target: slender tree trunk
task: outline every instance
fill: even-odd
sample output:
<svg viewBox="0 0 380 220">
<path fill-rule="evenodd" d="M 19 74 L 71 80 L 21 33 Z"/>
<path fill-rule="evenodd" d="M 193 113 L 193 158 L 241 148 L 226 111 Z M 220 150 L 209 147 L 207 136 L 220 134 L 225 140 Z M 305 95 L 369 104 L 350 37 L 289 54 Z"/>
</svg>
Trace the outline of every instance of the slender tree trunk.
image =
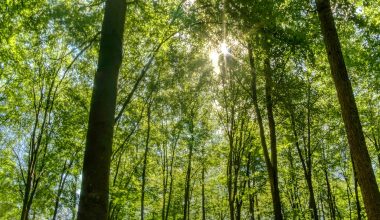
<svg viewBox="0 0 380 220">
<path fill-rule="evenodd" d="M 233 159 L 234 143 L 234 133 L 232 127 L 234 126 L 230 125 L 231 127 L 229 131 L 227 131 L 228 135 L 229 145 L 228 159 L 227 170 L 227 181 L 228 199 L 230 215 L 230 220 L 235 220 L 235 197 L 233 181 L 234 173 L 234 163 Z M 230 122 L 232 125 L 234 122 L 234 110 L 232 106 L 232 110 Z"/>
<path fill-rule="evenodd" d="M 202 197 L 202 220 L 206 220 L 206 216 L 205 199 L 205 168 L 204 159 L 205 161 L 204 154 L 204 145 L 202 145 L 202 156 L 203 160 L 202 165 L 202 177 L 201 175 L 202 181 L 201 179 L 202 183 L 202 193 L 201 191 L 202 195 L 201 195 Z"/>
<path fill-rule="evenodd" d="M 241 218 L 241 210 L 243 202 L 242 199 L 239 199 L 239 200 L 236 205 L 236 220 L 240 220 Z"/>
<path fill-rule="evenodd" d="M 266 97 L 267 113 L 269 125 L 271 153 L 271 161 L 273 169 L 272 177 L 270 177 L 271 181 L 272 181 L 273 199 L 274 212 L 276 220 L 280 220 L 283 219 L 282 214 L 280 197 L 280 193 L 278 183 L 278 179 L 277 156 L 277 150 L 275 122 L 273 114 L 272 88 L 273 87 L 271 70 L 269 57 L 267 56 L 264 62 L 265 68 L 264 73 L 265 71 L 265 83 Z"/>
<path fill-rule="evenodd" d="M 294 211 L 295 210 L 299 208 L 299 204 L 297 199 L 298 189 L 297 191 L 298 182 L 295 174 L 296 172 L 295 168 L 294 167 L 294 161 L 293 157 L 292 152 L 291 150 L 288 150 L 287 155 L 288 163 L 289 165 L 290 177 L 291 184 L 288 185 L 293 185 L 293 187 L 289 187 L 289 196 L 288 196 L 290 201 L 291 207 Z"/>
<path fill-rule="evenodd" d="M 306 150 L 306 161 L 307 173 L 306 178 L 308 183 L 307 183 L 309 191 L 309 205 L 313 212 L 313 219 L 318 220 L 319 219 L 318 215 L 318 211 L 314 194 L 314 191 L 312 181 L 312 176 L 313 170 L 311 144 L 311 107 L 312 109 L 311 102 L 311 84 L 310 79 L 309 77 L 308 83 L 307 90 L 308 88 L 307 95 L 307 139 Z"/>
<path fill-rule="evenodd" d="M 170 169 L 169 174 L 170 178 L 169 189 L 168 196 L 168 200 L 166 208 L 165 220 L 168 220 L 170 208 L 171 206 L 171 201 L 173 189 L 173 168 L 175 153 L 175 148 L 176 148 L 179 137 L 179 133 L 178 133 L 173 146 L 171 150 L 172 150 L 171 154 Z"/>
<path fill-rule="evenodd" d="M 348 204 L 349 212 L 350 219 L 352 219 L 352 214 L 351 199 L 351 192 L 349 180 L 346 176 L 344 178 L 346 182 L 346 190 L 347 200 Z"/>
<path fill-rule="evenodd" d="M 312 210 L 312 215 L 313 219 L 318 220 L 318 212 L 315 200 L 314 191 L 312 181 L 312 169 L 310 147 L 310 119 L 308 119 L 308 139 L 307 144 L 308 146 L 306 150 L 305 150 L 307 155 L 304 157 L 298 140 L 298 136 L 295 124 L 295 117 L 292 109 L 290 111 L 292 128 L 294 137 L 295 139 L 295 143 L 298 154 L 300 158 L 305 178 L 307 183 L 309 194 L 309 206 Z"/>
<path fill-rule="evenodd" d="M 27 220 L 29 215 L 29 210 L 27 205 L 28 203 L 31 185 L 31 181 L 29 180 L 31 177 L 30 178 L 28 174 L 27 181 L 27 183 L 25 187 L 24 195 L 23 200 L 23 204 L 21 216 L 21 220 Z M 28 172 L 29 174 L 29 171 Z"/>
<path fill-rule="evenodd" d="M 73 185 L 72 191 L 70 192 L 72 196 L 73 200 L 71 203 L 70 208 L 70 209 L 72 216 L 71 220 L 75 220 L 76 218 L 77 209 L 76 211 L 77 199 L 77 192 L 78 180 L 78 176 L 76 175 L 74 175 L 74 182 L 72 183 Z"/>
<path fill-rule="evenodd" d="M 252 220 L 255 220 L 255 198 L 254 200 L 255 195 L 254 194 L 250 194 L 249 197 L 249 214 L 250 218 L 248 219 Z"/>
<path fill-rule="evenodd" d="M 190 205 L 190 185 L 191 177 L 192 165 L 192 161 L 194 142 L 194 129 L 193 118 L 190 119 L 189 131 L 191 136 L 190 144 L 189 142 L 188 148 L 189 152 L 188 156 L 188 160 L 186 176 L 185 185 L 184 203 L 184 207 L 183 220 L 185 220 L 189 219 Z M 193 114 L 191 114 L 191 117 L 193 117 Z"/>
<path fill-rule="evenodd" d="M 361 214 L 361 207 L 359 198 L 358 187 L 358 183 L 357 174 L 355 169 L 354 162 L 351 154 L 351 162 L 353 167 L 354 179 L 354 187 L 355 197 L 355 201 L 357 213 L 357 219 L 360 220 L 362 219 Z"/>
<path fill-rule="evenodd" d="M 268 116 L 270 130 L 271 150 L 271 156 L 273 161 L 271 161 L 265 138 L 265 135 L 263 123 L 257 99 L 257 93 L 256 76 L 252 46 L 249 44 L 248 50 L 252 77 L 252 98 L 256 115 L 256 119 L 258 123 L 259 127 L 260 137 L 261 143 L 268 172 L 271 188 L 272 202 L 276 220 L 282 220 L 281 204 L 278 185 L 277 166 L 277 155 L 275 131 L 275 125 L 274 121 L 272 108 L 271 89 L 271 80 L 269 58 L 266 58 L 265 62 L 266 88 L 266 96 Z"/>
<path fill-rule="evenodd" d="M 363 199 L 368 218 L 371 220 L 380 219 L 380 194 L 374 173 L 372 167 L 361 124 L 350 80 L 346 69 L 339 39 L 335 25 L 333 16 L 329 0 L 316 0 L 317 8 L 323 36 L 332 74 L 337 92 L 338 97 L 341 108 L 342 117 L 344 122 L 350 149 L 357 172 L 358 182 L 360 186 Z"/>
<path fill-rule="evenodd" d="M 320 211 L 321 209 L 321 215 L 318 215 L 324 219 L 326 219 L 325 216 L 324 206 L 323 201 L 323 197 L 320 192 L 319 196 L 320 208 L 321 206 Z"/>
<path fill-rule="evenodd" d="M 122 59 L 123 36 L 124 30 L 126 7 L 126 2 L 123 0 L 107 0 L 105 4 L 105 12 L 102 26 L 101 35 L 98 68 L 95 76 L 89 119 L 83 167 L 81 192 L 79 205 L 78 220 L 84 220 L 107 219 L 108 208 L 109 186 L 110 160 L 112 149 L 112 145 L 114 121 L 117 91 L 117 81 Z"/>
<path fill-rule="evenodd" d="M 162 164 L 163 172 L 163 195 L 162 208 L 161 212 L 162 220 L 165 220 L 165 216 L 166 198 L 167 190 L 169 173 L 168 172 L 169 167 L 168 165 L 168 161 L 167 144 L 163 144 L 163 165 Z"/>
<path fill-rule="evenodd" d="M 318 212 L 315 199 L 313 186 L 312 183 L 312 179 L 310 173 L 307 178 L 307 182 L 309 193 L 309 205 L 312 210 L 313 218 L 313 219 L 318 220 Z"/>
<path fill-rule="evenodd" d="M 63 191 L 67 176 L 68 176 L 68 171 L 71 167 L 73 163 L 74 159 L 74 157 L 72 160 L 68 162 L 67 160 L 65 161 L 60 177 L 57 193 L 55 201 L 55 203 L 53 217 L 52 219 L 55 220 L 57 216 L 58 212 L 59 204 L 61 195 Z"/>
<path fill-rule="evenodd" d="M 233 138 L 231 134 L 229 134 L 229 150 L 228 157 L 227 174 L 227 178 L 228 198 L 230 215 L 230 220 L 235 220 L 235 210 L 234 199 L 233 180 L 233 148 L 234 143 Z M 229 131 L 229 133 L 233 133 L 231 132 Z"/>
<path fill-rule="evenodd" d="M 49 83 L 49 86 L 42 85 L 40 89 L 40 98 L 38 102 L 34 97 L 34 104 L 35 116 L 34 123 L 30 140 L 29 145 L 29 149 L 27 165 L 26 180 L 20 163 L 20 171 L 22 174 L 22 179 L 25 187 L 22 207 L 21 220 L 26 220 L 29 218 L 29 214 L 33 201 L 41 176 L 43 170 L 45 165 L 45 158 L 47 150 L 48 142 L 50 134 L 47 132 L 47 128 L 50 123 L 51 115 L 52 110 L 56 95 L 54 88 L 58 88 L 55 85 L 55 78 Z M 44 95 L 44 90 L 47 90 L 46 98 L 45 102 L 43 99 Z M 45 135 L 45 143 L 41 143 L 43 142 L 44 133 Z M 42 115 L 42 121 L 39 120 Z M 33 91 L 34 94 L 34 88 Z"/>
<path fill-rule="evenodd" d="M 355 176 L 354 183 L 355 198 L 356 202 L 357 215 L 357 219 L 360 220 L 362 219 L 361 214 L 361 207 L 359 198 L 358 187 L 358 181 L 356 177 Z"/>
<path fill-rule="evenodd" d="M 171 172 L 170 174 L 171 178 L 170 179 L 169 189 L 168 196 L 168 200 L 166 210 L 165 220 L 168 220 L 169 216 L 170 209 L 171 205 L 171 201 L 173 189 L 173 176 Z"/>
<path fill-rule="evenodd" d="M 254 198 L 255 194 L 250 190 L 254 188 L 254 179 L 252 179 L 252 186 L 250 178 L 254 178 L 250 176 L 252 175 L 250 174 L 254 173 L 254 165 L 252 162 L 252 156 L 250 152 L 248 153 L 247 172 L 247 184 L 249 191 L 248 200 L 249 198 L 249 218 L 250 220 L 254 220 L 255 218 L 255 200 Z M 251 171 L 251 167 L 253 168 L 252 173 Z"/>
<path fill-rule="evenodd" d="M 261 218 L 259 207 L 259 203 L 258 196 L 257 193 L 255 198 L 257 199 L 255 199 L 256 203 L 256 211 L 258 214 L 257 215 L 257 219 L 260 220 Z"/>
<path fill-rule="evenodd" d="M 326 184 L 327 190 L 328 203 L 330 212 L 330 218 L 334 220 L 336 219 L 335 213 L 336 214 L 333 198 L 331 187 L 329 179 L 327 170 L 325 169 L 324 171 Z"/>
<path fill-rule="evenodd" d="M 146 176 L 147 162 L 149 147 L 150 138 L 150 134 L 151 126 L 150 127 L 151 119 L 151 103 L 150 101 L 147 111 L 147 135 L 146 139 L 144 155 L 143 162 L 142 178 L 141 193 L 141 209 L 140 207 L 141 215 L 141 220 L 144 220 L 144 214 L 145 208 L 144 210 L 145 194 Z"/>
</svg>

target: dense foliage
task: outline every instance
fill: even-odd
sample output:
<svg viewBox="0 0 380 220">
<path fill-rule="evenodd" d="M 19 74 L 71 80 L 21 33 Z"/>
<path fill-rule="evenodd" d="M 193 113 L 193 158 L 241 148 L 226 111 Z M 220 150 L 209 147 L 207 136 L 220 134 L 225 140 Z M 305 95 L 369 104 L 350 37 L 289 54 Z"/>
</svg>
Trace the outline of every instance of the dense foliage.
<svg viewBox="0 0 380 220">
<path fill-rule="evenodd" d="M 119 72 L 109 183 L 108 219 L 250 219 L 308 219 L 362 219 L 367 217 L 358 175 L 362 170 L 355 168 L 339 103 L 331 73 L 315 2 L 295 0 L 135 0 L 126 2 L 122 65 Z M 105 0 L 4 0 L 0 5 L 0 219 L 63 219 L 76 219 L 81 188 L 83 162 L 93 83 L 97 65 Z M 380 0 L 331 0 L 331 6 L 346 66 L 352 86 L 374 174 L 379 183 L 380 175 Z"/>
</svg>

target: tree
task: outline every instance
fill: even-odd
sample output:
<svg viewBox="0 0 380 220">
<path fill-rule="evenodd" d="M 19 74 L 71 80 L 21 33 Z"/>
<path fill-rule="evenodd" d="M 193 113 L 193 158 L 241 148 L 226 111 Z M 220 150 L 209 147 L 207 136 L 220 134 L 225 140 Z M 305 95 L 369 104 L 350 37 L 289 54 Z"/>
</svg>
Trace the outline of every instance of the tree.
<svg viewBox="0 0 380 220">
<path fill-rule="evenodd" d="M 366 194 L 370 188 L 360 185 L 364 174 L 357 164 L 358 154 L 350 149 L 351 139 L 346 137 L 345 122 L 334 82 L 327 70 L 329 62 L 320 32 L 321 24 L 314 2 L 297 0 L 291 1 L 257 0 L 169 0 L 162 1 L 75 0 L 5 0 L 0 6 L 0 173 L 0 219 L 76 219 L 80 208 L 78 218 L 87 219 L 270 219 L 361 219 L 368 218 Z M 326 43 L 339 55 L 344 54 L 345 71 L 352 86 L 349 92 L 343 91 L 344 99 L 353 94 L 368 150 L 366 166 L 373 167 L 374 178 L 379 178 L 380 120 L 380 83 L 378 58 L 380 53 L 379 0 L 365 1 L 331 1 L 331 8 L 339 37 Z M 92 195 L 99 195 L 97 204 L 90 205 Z M 98 42 L 103 37 L 99 51 Z"/>
<path fill-rule="evenodd" d="M 361 124 L 351 84 L 344 61 L 338 36 L 329 0 L 317 0 L 317 9 L 320 21 L 327 54 L 339 101 L 341 107 L 341 111 L 345 127 L 350 148 L 358 178 L 367 214 L 369 219 L 378 219 L 380 216 L 380 194 L 372 167 Z"/>
<path fill-rule="evenodd" d="M 107 0 L 105 6 L 105 10 L 101 34 L 98 67 L 95 76 L 93 92 L 91 103 L 83 166 L 82 183 L 80 201 L 78 213 L 78 219 L 106 219 L 108 210 L 110 161 L 112 150 L 112 143 L 117 90 L 117 81 L 120 67 L 122 60 L 122 51 L 126 6 L 126 2 L 122 0 Z"/>
</svg>

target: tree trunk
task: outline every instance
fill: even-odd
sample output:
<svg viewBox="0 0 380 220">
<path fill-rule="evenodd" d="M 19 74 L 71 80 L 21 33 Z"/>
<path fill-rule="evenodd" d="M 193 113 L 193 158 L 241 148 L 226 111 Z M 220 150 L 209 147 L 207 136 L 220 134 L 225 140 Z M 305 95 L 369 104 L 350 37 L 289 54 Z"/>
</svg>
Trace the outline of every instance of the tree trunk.
<svg viewBox="0 0 380 220">
<path fill-rule="evenodd" d="M 319 196 L 320 208 L 321 206 L 320 211 L 321 209 L 321 214 L 318 216 L 320 216 L 324 219 L 326 219 L 325 216 L 324 206 L 323 201 L 323 197 L 320 192 Z"/>
<path fill-rule="evenodd" d="M 309 77 L 308 83 L 307 90 L 308 88 L 307 95 L 307 142 L 306 147 L 307 145 L 306 156 L 306 161 L 307 173 L 306 178 L 308 183 L 307 183 L 309 191 L 309 205 L 313 212 L 312 215 L 313 215 L 313 219 L 317 220 L 319 219 L 318 215 L 318 211 L 315 199 L 313 186 L 312 181 L 312 175 L 313 171 L 312 162 L 311 138 L 311 107 L 312 109 L 311 102 L 311 84 L 310 79 Z"/>
<path fill-rule="evenodd" d="M 202 160 L 203 158 L 202 167 L 202 177 L 201 175 L 202 181 L 202 196 L 201 194 L 202 198 L 202 220 L 206 220 L 206 216 L 205 199 L 205 168 L 204 159 L 205 161 L 204 154 L 204 145 L 202 145 Z"/>
<path fill-rule="evenodd" d="M 170 208 L 171 206 L 171 201 L 173 189 L 173 167 L 175 154 L 175 150 L 177 145 L 180 134 L 179 131 L 178 133 L 175 140 L 174 144 L 171 150 L 171 154 L 170 169 L 169 174 L 170 178 L 169 189 L 168 196 L 168 200 L 166 208 L 165 220 L 168 220 Z"/>
<path fill-rule="evenodd" d="M 310 122 L 309 109 L 308 112 L 308 134 L 307 149 L 305 149 L 306 155 L 304 156 L 301 149 L 298 139 L 298 134 L 296 129 L 294 112 L 291 108 L 290 110 L 291 124 L 292 125 L 293 135 L 294 135 L 297 152 L 300 158 L 305 178 L 307 183 L 309 194 L 309 206 L 312 210 L 312 215 L 313 219 L 318 220 L 318 212 L 315 199 L 313 186 L 312 181 L 312 170 L 311 157 L 310 136 Z"/>
<path fill-rule="evenodd" d="M 191 137 L 190 144 L 189 142 L 188 149 L 189 150 L 188 159 L 187 170 L 186 175 L 185 186 L 184 203 L 184 207 L 183 220 L 185 220 L 189 219 L 190 205 L 190 183 L 191 179 L 192 163 L 192 159 L 194 143 L 194 129 L 193 118 L 191 118 L 190 120 L 189 130 Z M 193 114 L 191 114 L 191 117 L 193 117 Z"/>
<path fill-rule="evenodd" d="M 29 211 L 31 210 L 29 210 L 27 205 L 29 200 L 30 188 L 31 188 L 30 186 L 30 182 L 32 182 L 28 179 L 30 178 L 28 175 L 27 182 L 24 193 L 23 202 L 21 217 L 21 220 L 27 220 L 29 217 Z"/>
<path fill-rule="evenodd" d="M 251 174 L 254 173 L 254 164 L 252 161 L 252 156 L 250 152 L 248 153 L 247 172 L 247 184 L 249 192 L 248 198 L 249 200 L 249 218 L 250 220 L 254 220 L 255 218 L 255 201 L 254 197 L 255 195 L 252 191 L 251 189 L 254 189 L 254 179 L 252 179 L 252 186 L 250 178 L 254 178 L 253 176 L 251 177 Z M 250 169 L 250 168 L 252 167 L 253 168 L 252 173 Z"/>
<path fill-rule="evenodd" d="M 271 79 L 269 62 L 269 58 L 266 58 L 265 64 L 266 68 L 265 72 L 266 78 L 266 93 L 268 116 L 270 126 L 271 146 L 271 150 L 272 161 L 270 157 L 265 138 L 265 135 L 263 123 L 260 111 L 258 104 L 257 95 L 256 74 L 255 70 L 253 53 L 251 44 L 248 48 L 252 79 L 252 98 L 256 115 L 256 119 L 258 123 L 261 143 L 263 150 L 268 173 L 270 181 L 272 199 L 273 207 L 275 215 L 276 220 L 283 220 L 281 209 L 281 205 L 279 191 L 278 186 L 277 165 L 277 161 L 275 129 L 275 125 L 273 117 L 272 107 L 271 92 L 271 83 Z"/>
<path fill-rule="evenodd" d="M 257 219 L 260 220 L 261 218 L 259 207 L 259 204 L 258 195 L 257 193 L 255 197 L 256 205 Z"/>
<path fill-rule="evenodd" d="M 151 101 L 148 105 L 147 114 L 147 135 L 146 139 L 145 148 L 143 159 L 142 181 L 141 192 L 141 210 L 140 208 L 141 214 L 141 220 L 144 220 L 144 204 L 145 194 L 146 176 L 147 162 L 149 147 L 150 136 L 150 132 L 151 126 L 150 128 L 151 114 Z"/>
<path fill-rule="evenodd" d="M 355 199 L 357 214 L 357 219 L 359 220 L 363 219 L 361 217 L 361 207 L 359 198 L 358 187 L 358 183 L 357 174 L 355 169 L 354 162 L 351 154 L 351 160 L 353 168 L 354 178 L 354 185 Z"/>
<path fill-rule="evenodd" d="M 77 214 L 76 206 L 78 197 L 77 194 L 78 179 L 78 175 L 74 175 L 74 180 L 72 184 L 73 184 L 72 189 L 70 193 L 72 195 L 73 201 L 70 202 L 70 209 L 72 216 L 71 215 L 71 220 L 75 220 L 76 218 L 76 212 Z"/>
<path fill-rule="evenodd" d="M 270 66 L 270 62 L 268 54 L 264 62 L 265 67 L 264 73 L 265 71 L 265 80 L 266 102 L 267 112 L 269 127 L 270 137 L 271 159 L 272 168 L 273 170 L 272 175 L 270 178 L 272 183 L 273 199 L 274 212 L 276 220 L 280 220 L 283 219 L 282 214 L 281 208 L 280 193 L 278 183 L 277 155 L 277 148 L 276 137 L 275 122 L 273 114 L 272 88 L 273 87 L 271 70 Z"/>
<path fill-rule="evenodd" d="M 249 197 L 249 214 L 250 218 L 248 219 L 252 220 L 255 220 L 255 201 L 254 196 L 255 196 L 254 194 L 250 194 Z"/>
<path fill-rule="evenodd" d="M 314 192 L 313 188 L 311 175 L 309 174 L 306 179 L 307 179 L 307 183 L 309 192 L 309 206 L 312 210 L 313 219 L 318 220 L 318 212 L 315 199 Z"/>
<path fill-rule="evenodd" d="M 357 173 L 358 182 L 360 187 L 367 215 L 369 220 L 376 219 L 380 219 L 380 195 L 375 176 L 373 171 L 360 120 L 350 80 L 349 79 L 344 61 L 338 36 L 329 0 L 316 0 L 317 8 L 324 40 L 332 75 L 333 77 L 341 109 L 343 119 L 351 152 Z"/>
<path fill-rule="evenodd" d="M 165 220 L 165 216 L 166 198 L 167 190 L 169 173 L 168 172 L 169 167 L 168 165 L 168 161 L 167 144 L 164 143 L 162 147 L 163 151 L 163 157 L 162 155 L 163 163 L 162 167 L 163 171 L 163 177 L 162 181 L 163 185 L 163 192 L 162 207 L 161 214 L 162 220 Z"/>
<path fill-rule="evenodd" d="M 61 172 L 58 188 L 56 198 L 55 200 L 54 211 L 53 215 L 52 220 L 55 220 L 57 216 L 58 212 L 59 204 L 61 195 L 63 191 L 68 174 L 69 171 L 68 171 L 71 167 L 74 161 L 74 158 L 68 162 L 67 159 L 64 164 L 63 168 Z"/>
<path fill-rule="evenodd" d="M 329 180 L 327 169 L 324 170 L 326 184 L 327 190 L 327 196 L 330 214 L 330 218 L 334 220 L 336 219 L 335 214 L 336 214 L 335 209 L 333 198 L 331 187 Z"/>
<path fill-rule="evenodd" d="M 362 219 L 361 214 L 361 207 L 359 198 L 358 187 L 358 181 L 356 177 L 355 176 L 354 183 L 355 198 L 356 202 L 357 215 L 357 219 L 360 220 Z"/>
<path fill-rule="evenodd" d="M 125 22 L 126 4 L 125 0 L 107 0 L 105 4 L 105 13 L 102 26 L 98 64 L 98 68 L 95 77 L 93 89 L 86 142 L 82 176 L 83 177 L 80 198 L 78 216 L 78 220 L 97 219 L 107 219 L 109 190 L 110 156 L 111 158 L 114 121 L 117 91 L 117 82 L 119 70 L 122 60 L 123 35 Z"/>
</svg>

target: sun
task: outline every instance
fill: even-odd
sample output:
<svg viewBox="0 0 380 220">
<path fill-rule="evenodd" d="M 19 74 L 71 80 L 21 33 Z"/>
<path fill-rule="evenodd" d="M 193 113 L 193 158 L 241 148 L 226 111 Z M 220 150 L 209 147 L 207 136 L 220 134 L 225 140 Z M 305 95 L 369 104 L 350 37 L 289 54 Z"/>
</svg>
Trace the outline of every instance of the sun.
<svg viewBox="0 0 380 220">
<path fill-rule="evenodd" d="M 224 42 L 223 41 L 220 45 L 220 49 L 221 53 L 225 55 L 229 54 L 229 50 L 228 45 Z"/>
<path fill-rule="evenodd" d="M 211 50 L 210 49 L 209 56 L 210 59 L 215 72 L 216 74 L 220 73 L 219 63 L 220 55 L 228 55 L 230 54 L 228 45 L 224 42 L 222 42 L 218 47 Z"/>
</svg>

